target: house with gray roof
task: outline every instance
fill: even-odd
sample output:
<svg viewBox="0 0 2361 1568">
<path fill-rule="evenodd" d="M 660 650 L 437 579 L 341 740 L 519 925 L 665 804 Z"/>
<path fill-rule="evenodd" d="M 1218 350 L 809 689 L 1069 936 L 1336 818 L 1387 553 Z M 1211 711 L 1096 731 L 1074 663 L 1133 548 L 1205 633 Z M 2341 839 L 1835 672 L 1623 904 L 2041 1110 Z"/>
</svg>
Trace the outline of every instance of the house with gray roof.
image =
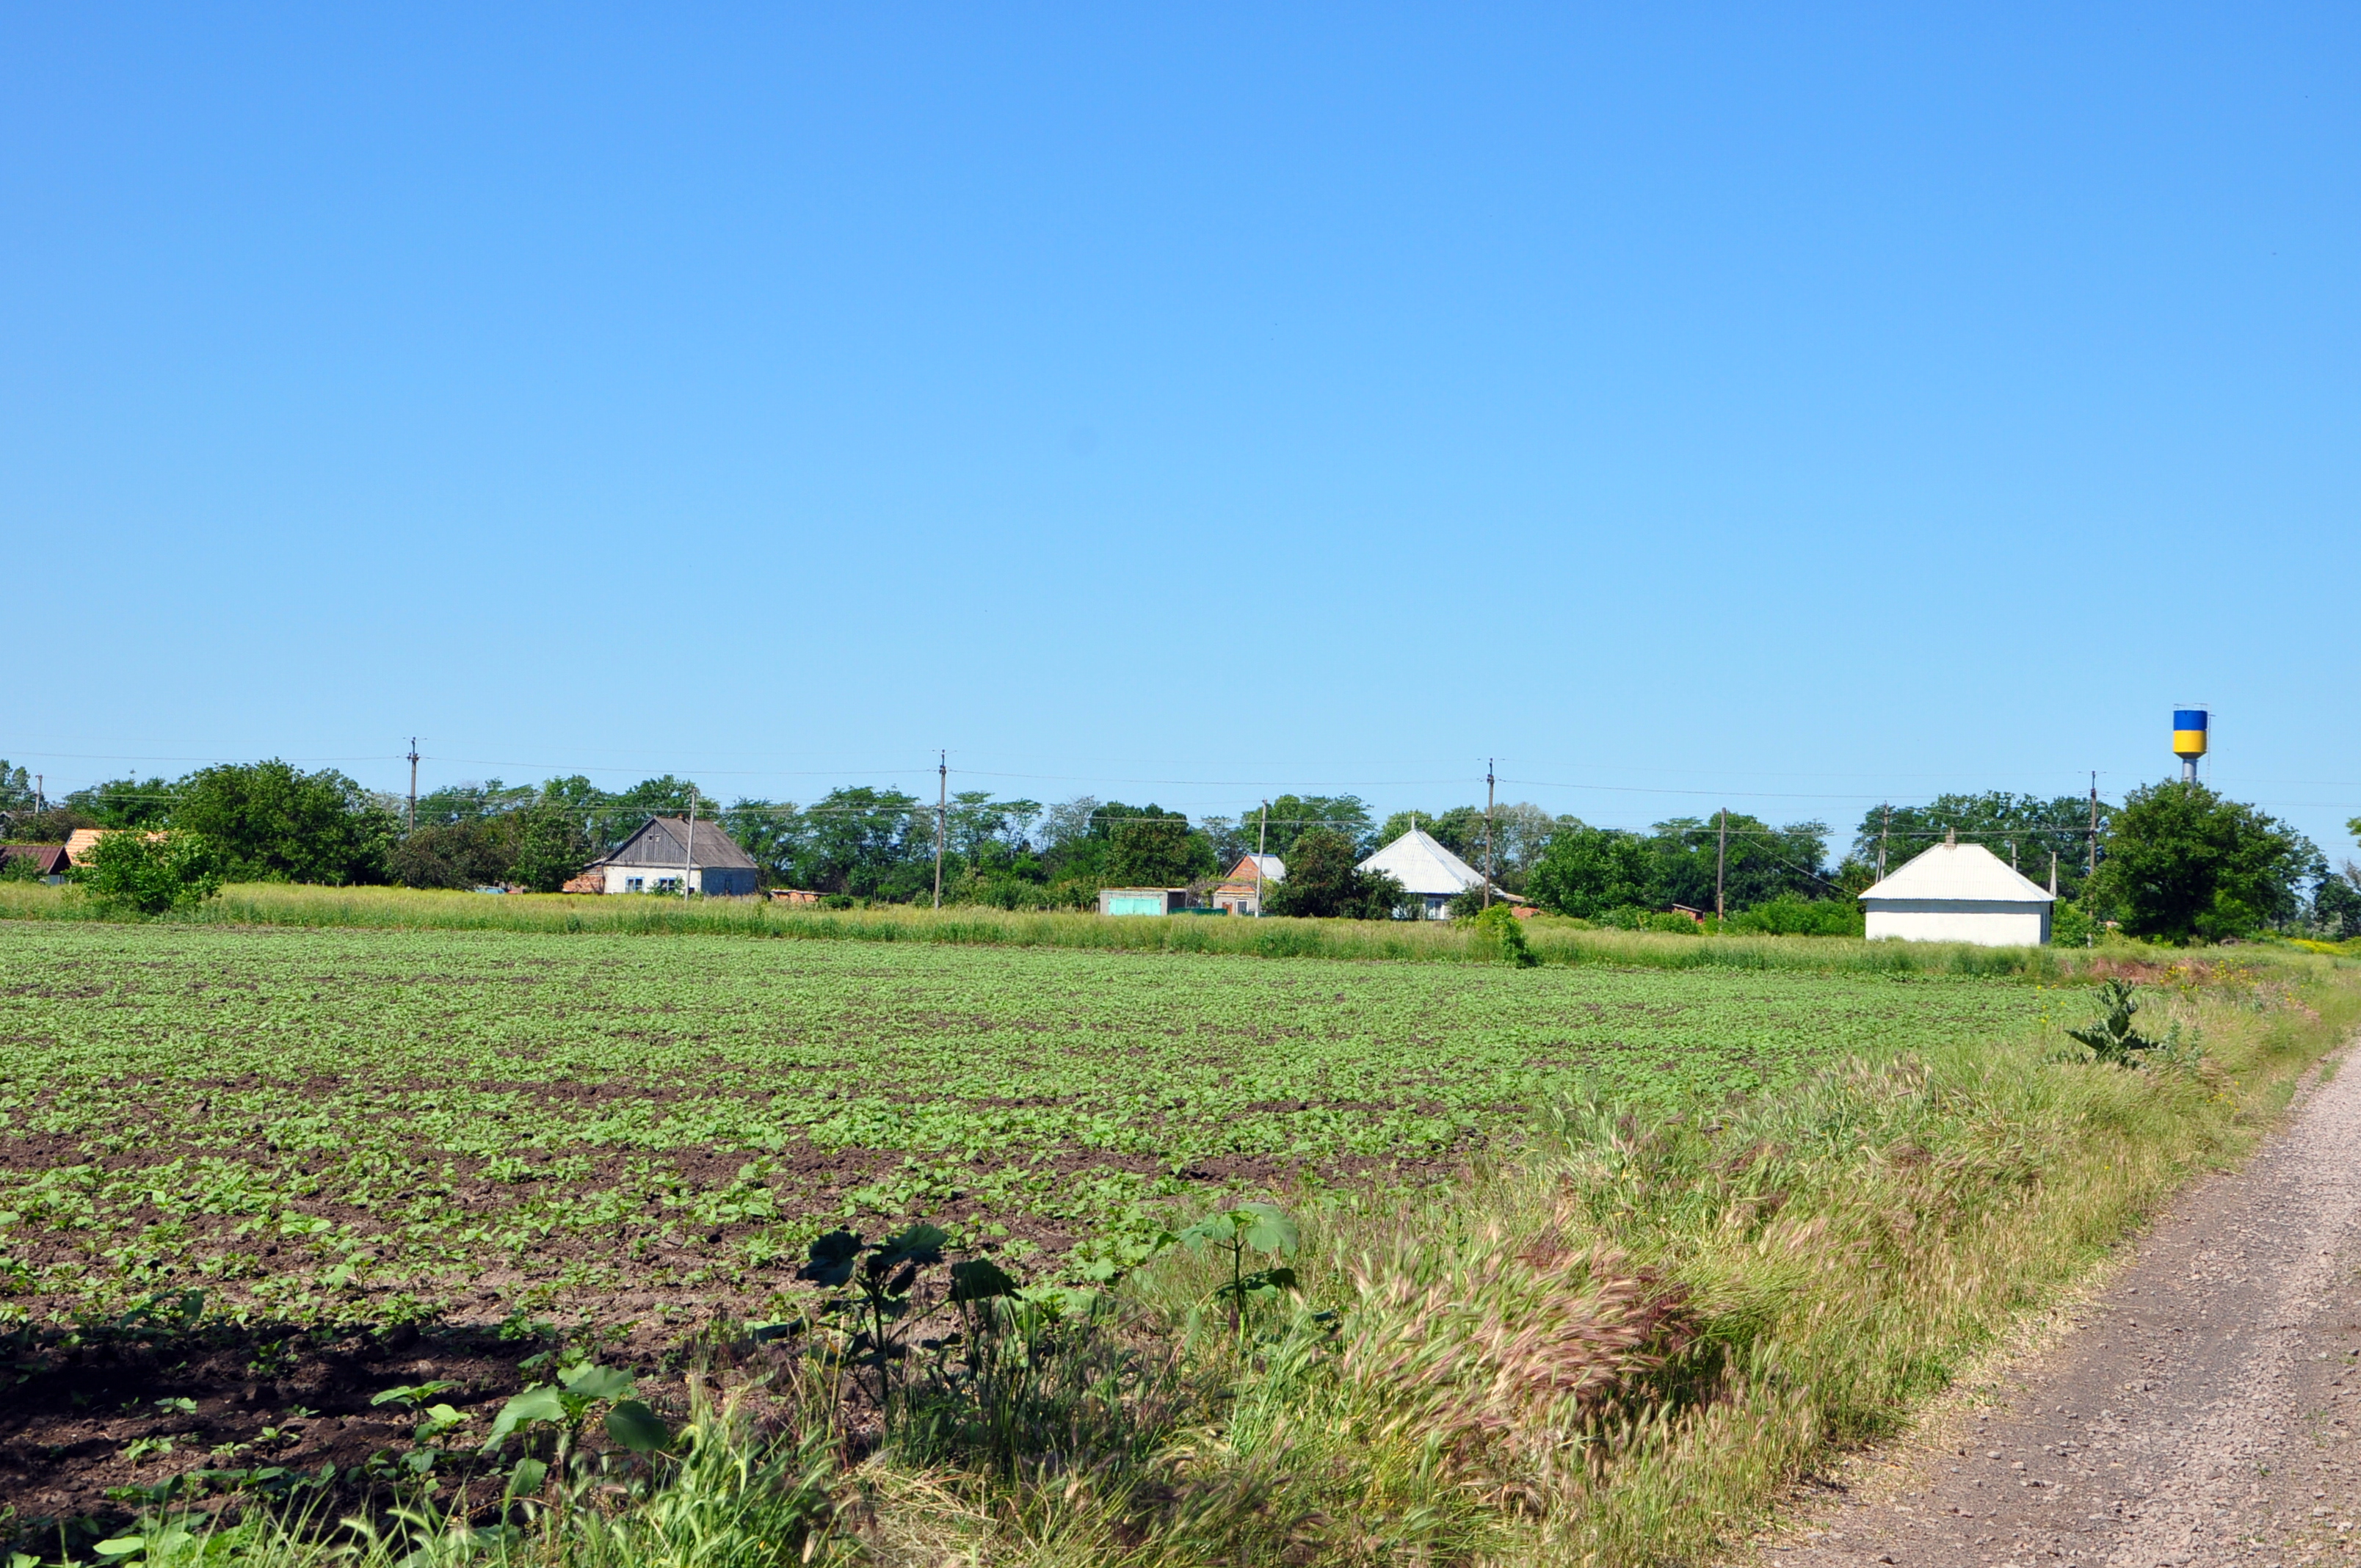
<svg viewBox="0 0 2361 1568">
<path fill-rule="evenodd" d="M 606 894 L 681 892 L 685 876 L 688 891 L 710 896 L 751 895 L 758 891 L 759 865 L 714 822 L 698 819 L 693 828 L 686 818 L 657 817 L 650 819 L 613 851 L 586 868 L 583 879 L 602 878 Z"/>
</svg>

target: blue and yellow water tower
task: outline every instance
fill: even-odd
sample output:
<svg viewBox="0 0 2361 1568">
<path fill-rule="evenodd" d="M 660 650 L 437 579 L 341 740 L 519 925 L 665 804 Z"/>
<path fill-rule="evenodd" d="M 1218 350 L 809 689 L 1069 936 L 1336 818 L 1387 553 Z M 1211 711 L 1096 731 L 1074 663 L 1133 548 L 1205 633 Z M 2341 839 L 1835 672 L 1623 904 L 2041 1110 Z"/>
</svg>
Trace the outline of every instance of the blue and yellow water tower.
<svg viewBox="0 0 2361 1568">
<path fill-rule="evenodd" d="M 2172 751 L 2183 762 L 2183 782 L 2196 782 L 2198 760 L 2206 754 L 2208 747 L 2209 715 L 2204 708 L 2175 709 L 2173 722 Z"/>
</svg>

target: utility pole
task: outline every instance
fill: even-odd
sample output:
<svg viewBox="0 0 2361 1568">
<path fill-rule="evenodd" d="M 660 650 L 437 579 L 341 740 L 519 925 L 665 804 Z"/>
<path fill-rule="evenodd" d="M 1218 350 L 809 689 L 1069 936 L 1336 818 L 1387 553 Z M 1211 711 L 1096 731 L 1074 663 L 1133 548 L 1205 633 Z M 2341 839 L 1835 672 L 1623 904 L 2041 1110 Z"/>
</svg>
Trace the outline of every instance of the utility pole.
<svg viewBox="0 0 2361 1568">
<path fill-rule="evenodd" d="M 45 782 L 45 774 L 36 773 L 37 812 L 46 812 Z"/>
<path fill-rule="evenodd" d="M 1725 920 L 1724 881 L 1726 863 L 1727 828 L 1727 810 L 1725 806 L 1719 813 L 1719 828 L 1717 859 L 1716 900 L 1716 916 L 1718 922 Z"/>
<path fill-rule="evenodd" d="M 1878 879 L 1882 882 L 1885 878 L 1887 861 L 1887 842 L 1890 835 L 1891 807 L 1889 803 L 1882 808 L 1882 823 L 1878 851 L 1877 869 Z"/>
<path fill-rule="evenodd" d="M 415 810 L 417 795 L 417 772 L 420 756 L 416 750 L 416 736 L 411 739 L 411 748 L 407 757 L 410 766 L 410 786 L 405 834 L 415 834 Z"/>
<path fill-rule="evenodd" d="M 939 797 L 934 873 L 933 907 L 939 911 L 940 907 L 943 860 L 946 834 L 947 810 L 947 751 L 939 751 Z"/>
<path fill-rule="evenodd" d="M 1487 909 L 1490 906 L 1494 865 L 1493 817 L 1496 786 L 1494 760 L 1488 758 L 1488 800 L 1485 821 L 1485 883 L 1482 906 Z"/>
<path fill-rule="evenodd" d="M 2096 849 L 2098 831 L 2098 798 L 2095 786 L 2095 770 L 2091 773 L 2092 783 L 2090 793 L 2090 832 L 2088 874 L 2095 877 L 2096 862 Z"/>
<path fill-rule="evenodd" d="M 682 883 L 682 896 L 685 903 L 688 900 L 694 863 L 693 847 L 697 801 L 696 787 L 692 784 L 689 791 L 689 807 L 686 839 L 684 850 L 684 861 Z"/>
<path fill-rule="evenodd" d="M 1260 810 L 1257 838 L 1256 889 L 1257 908 L 1255 916 L 1258 918 L 1263 916 L 1267 877 L 1267 863 L 1266 859 L 1268 800 L 1264 800 Z"/>
<path fill-rule="evenodd" d="M 2048 891 L 2054 901 L 2059 892 L 2059 857 L 2054 848 L 2050 853 L 2050 869 Z"/>
</svg>

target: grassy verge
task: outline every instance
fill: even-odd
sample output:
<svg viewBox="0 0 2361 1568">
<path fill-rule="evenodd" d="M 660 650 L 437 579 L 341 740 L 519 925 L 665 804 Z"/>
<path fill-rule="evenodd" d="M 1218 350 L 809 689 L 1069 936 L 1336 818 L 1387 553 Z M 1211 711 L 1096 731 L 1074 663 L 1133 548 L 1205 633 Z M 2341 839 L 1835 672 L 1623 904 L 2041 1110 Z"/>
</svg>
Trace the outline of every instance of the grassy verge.
<svg viewBox="0 0 2361 1568">
<path fill-rule="evenodd" d="M 239 884 L 174 921 L 207 925 L 656 935 L 699 934 L 775 939 L 1027 947 L 1423 962 L 1481 961 L 1466 928 L 1438 923 L 1215 918 L 1107 918 L 1092 914 L 1012 913 L 983 908 L 819 911 L 736 901 L 481 894 L 397 889 Z M 1604 930 L 1544 917 L 1526 927 L 1532 951 L 1545 963 L 1674 969 L 1802 970 L 1832 972 L 2015 977 L 2042 981 L 2071 979 L 2091 968 L 2092 954 L 2075 949 L 1865 941 L 1848 938 L 1733 935 L 1706 937 Z M 0 919 L 98 920 L 113 918 L 74 888 L 0 883 Z M 2136 944 L 2112 944 L 2101 956 L 2146 955 Z"/>
<path fill-rule="evenodd" d="M 614 1455 L 461 1517 L 395 1520 L 359 1540 L 353 1562 L 1013 1563 L 1657 1563 L 1708 1561 L 1755 1523 L 1779 1486 L 1831 1449 L 1888 1433 L 2016 1319 L 2073 1284 L 2195 1171 L 2239 1157 L 2272 1123 L 2303 1071 L 2361 1022 L 2361 968 L 2326 957 L 2260 952 L 2151 989 L 2144 1024 L 2178 1025 L 2172 1052 L 2135 1070 L 2063 1059 L 2056 1030 L 1846 1061 L 1774 1096 L 1696 1100 L 1672 1112 L 1577 1097 L 1550 1106 L 1534 1149 L 1425 1198 L 1344 1198 L 1303 1214 L 1291 1288 L 1252 1294 L 1237 1326 L 1214 1297 L 1228 1263 L 1174 1249 L 1089 1313 L 1001 1303 L 942 1365 L 967 1366 L 881 1410 L 845 1401 L 841 1355 L 860 1347 L 810 1322 L 768 1368 L 791 1392 L 761 1426 L 721 1418 L 691 1383 L 686 1456 L 652 1462 Z M 210 1560 L 315 1562 L 321 1550 L 262 1519 Z M 704 1375 L 723 1384 L 764 1367 L 757 1350 L 717 1343 Z M 144 1561 L 198 1561 L 203 1527 Z"/>
</svg>

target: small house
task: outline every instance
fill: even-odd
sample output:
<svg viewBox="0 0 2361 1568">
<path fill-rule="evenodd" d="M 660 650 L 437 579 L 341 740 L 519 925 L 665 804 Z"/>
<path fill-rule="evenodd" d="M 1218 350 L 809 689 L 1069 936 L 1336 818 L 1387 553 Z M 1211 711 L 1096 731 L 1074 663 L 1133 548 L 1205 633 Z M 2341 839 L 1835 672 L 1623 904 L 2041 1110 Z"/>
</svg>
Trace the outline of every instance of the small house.
<svg viewBox="0 0 2361 1568">
<path fill-rule="evenodd" d="M 1098 914 L 1108 916 L 1165 916 L 1180 913 L 1187 907 L 1188 890 L 1184 888 L 1102 888 L 1098 896 Z"/>
<path fill-rule="evenodd" d="M 1441 920 L 1449 918 L 1449 902 L 1462 893 L 1485 886 L 1485 878 L 1428 833 L 1414 828 L 1360 862 L 1357 869 L 1363 872 L 1389 874 L 1423 903 L 1423 918 Z M 1506 903 L 1509 896 L 1494 884 L 1494 895 Z"/>
<path fill-rule="evenodd" d="M 1229 916 L 1257 916 L 1261 914 L 1265 884 L 1284 882 L 1286 872 L 1282 859 L 1275 854 L 1245 854 L 1212 894 L 1213 905 Z"/>
<path fill-rule="evenodd" d="M 2049 940 L 2055 895 L 2026 878 L 1980 845 L 1948 841 L 1929 849 L 1861 894 L 1867 937 L 1924 941 L 1956 941 L 1989 946 L 2038 945 Z"/>
<path fill-rule="evenodd" d="M 750 896 L 758 891 L 759 866 L 716 822 L 698 820 L 692 826 L 685 817 L 652 817 L 613 851 L 587 867 L 583 876 L 599 875 L 606 894 L 682 892 L 684 877 L 688 891 L 709 896 Z"/>
<path fill-rule="evenodd" d="M 47 883 L 53 884 L 64 882 L 71 867 L 68 848 L 62 845 L 29 844 L 11 844 L 0 847 L 0 857 L 9 861 L 31 861 L 35 867 L 35 874 Z"/>
</svg>

